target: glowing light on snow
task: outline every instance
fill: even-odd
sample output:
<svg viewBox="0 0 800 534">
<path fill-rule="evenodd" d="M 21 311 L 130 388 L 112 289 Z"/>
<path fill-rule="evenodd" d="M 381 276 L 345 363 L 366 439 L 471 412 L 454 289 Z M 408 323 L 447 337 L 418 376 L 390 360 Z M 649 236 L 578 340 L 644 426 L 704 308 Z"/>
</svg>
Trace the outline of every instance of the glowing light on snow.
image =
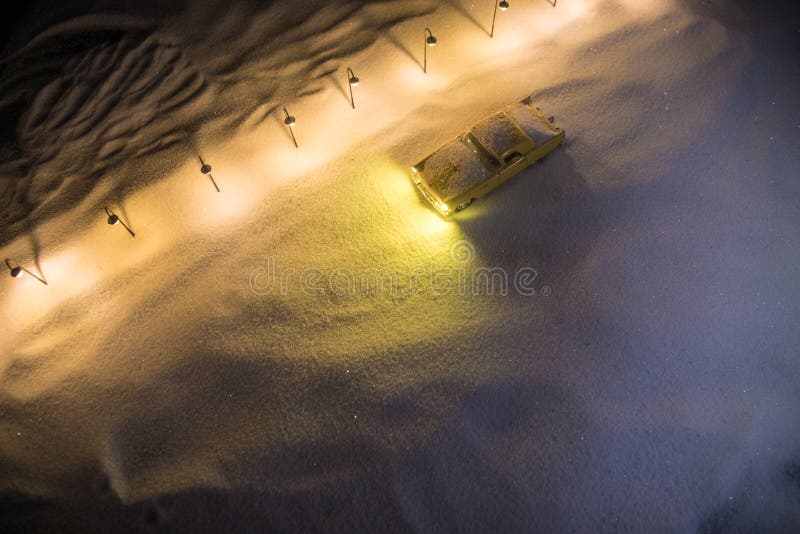
<svg viewBox="0 0 800 534">
<path fill-rule="evenodd" d="M 198 229 L 212 229 L 239 221 L 252 212 L 274 187 L 303 176 L 331 161 L 347 149 L 347 144 L 331 143 L 331 133 L 346 123 L 348 112 L 337 106 L 328 113 L 315 115 L 314 129 L 300 126 L 305 150 L 288 153 L 279 147 L 288 135 L 297 147 L 294 130 L 298 127 L 296 119 L 284 108 L 285 117 L 278 121 L 284 128 L 276 128 L 274 123 L 268 123 L 251 135 L 245 134 L 226 147 L 214 146 L 215 169 L 223 169 L 225 188 L 220 196 L 209 192 L 211 188 L 197 188 L 198 170 L 195 160 L 163 182 L 141 191 L 126 201 L 126 211 L 137 215 L 137 231 L 146 236 L 134 243 L 109 236 L 107 231 L 80 245 L 82 261 L 78 261 L 73 250 L 48 250 L 41 263 L 50 283 L 62 290 L 64 299 L 90 288 L 101 272 L 104 278 L 147 261 L 163 247 L 170 246 Z M 578 22 L 592 14 L 596 4 L 593 0 L 571 0 L 549 11 L 515 3 L 515 24 L 504 27 L 491 44 L 487 44 L 486 35 L 465 24 L 463 28 L 448 29 L 448 39 L 440 44 L 428 27 L 425 32 L 425 62 L 421 73 L 417 63 L 406 57 L 386 64 L 379 79 L 391 82 L 409 93 L 422 95 L 451 85 L 467 58 L 495 63 L 506 61 L 501 53 L 533 46 L 560 33 L 569 26 L 580 30 Z M 422 238 L 434 236 L 451 236 L 458 233 L 458 224 L 444 220 L 416 196 L 416 191 L 406 172 L 393 165 L 385 174 L 385 189 L 392 192 L 391 208 L 409 221 L 408 229 Z M 426 76 L 428 48 L 438 44 L 436 53 L 442 62 L 442 68 Z M 361 82 L 349 68 L 347 82 L 351 91 Z M 305 114 L 324 107 L 317 102 L 313 108 L 306 99 L 303 103 Z M 201 160 L 200 172 L 211 177 L 211 167 Z M 381 129 L 377 123 L 374 129 L 364 128 L 362 138 Z M 30 285 L 25 276 L 12 292 Z M 406 111 L 398 107 L 392 118 L 398 120 Z M 621 0 L 641 10 L 641 4 L 631 0 Z M 114 213 L 114 224 L 126 223 Z M 370 103 L 366 107 L 380 107 L 380 102 Z M 51 305 L 55 302 L 53 295 L 48 298 Z M 501 2 L 494 5 L 502 11 Z"/>
<path fill-rule="evenodd" d="M 66 297 L 64 290 L 70 288 L 62 286 L 60 283 L 67 272 L 71 278 L 75 278 L 75 285 L 81 285 L 84 279 L 92 279 L 91 273 L 83 273 L 78 253 L 73 249 L 71 261 L 61 261 L 57 254 L 49 254 L 40 261 L 41 271 L 47 274 L 48 281 L 46 282 L 26 269 L 21 270 L 32 277 L 24 277 L 20 273 L 21 283 L 9 287 L 4 306 L 8 307 L 13 302 L 14 313 L 10 319 L 21 324 L 40 317 Z M 41 287 L 41 283 L 52 286 L 53 290 L 49 291 L 42 287 L 42 291 L 33 291 L 35 285 Z M 34 281 L 35 277 L 39 282 Z"/>
<path fill-rule="evenodd" d="M 409 231 L 415 240 L 429 241 L 436 238 L 441 238 L 443 243 L 448 239 L 459 234 L 458 225 L 444 219 L 433 210 L 424 200 L 420 198 L 414 185 L 409 172 L 404 171 L 405 167 L 401 167 L 388 161 L 383 161 L 376 165 L 375 174 L 380 177 L 379 183 L 383 197 L 395 216 L 404 223 L 403 231 Z"/>
<path fill-rule="evenodd" d="M 163 206 L 187 188 L 194 192 L 187 180 L 165 180 L 149 188 L 143 189 L 126 199 L 126 210 L 130 213 L 136 213 L 142 223 L 143 238 L 132 240 L 126 233 L 108 231 L 108 219 L 99 218 L 83 232 L 73 235 L 69 245 L 59 248 L 48 248 L 37 263 L 37 267 L 45 276 L 46 283 L 53 290 L 45 291 L 35 291 L 34 285 L 44 288 L 30 277 L 23 277 L 18 284 L 4 286 L 2 306 L 9 307 L 13 304 L 14 312 L 12 319 L 14 323 L 25 324 L 46 317 L 63 303 L 80 296 L 95 292 L 99 283 L 108 282 L 128 271 L 137 269 L 140 265 L 148 265 L 154 276 L 158 275 L 158 269 L 152 269 L 157 255 L 162 254 L 167 247 L 184 236 L 182 228 L 173 224 L 174 232 L 156 232 L 153 225 L 170 225 L 173 214 Z M 192 166 L 191 179 L 196 180 L 196 167 Z M 63 221 L 54 219 L 51 224 L 59 227 Z M 204 188 L 208 195 L 217 195 Z"/>
<path fill-rule="evenodd" d="M 217 194 L 209 188 L 187 188 L 183 195 L 179 217 L 191 222 L 194 228 L 216 228 L 237 222 L 252 212 L 262 194 L 259 182 L 260 177 L 253 174 L 253 167 L 236 160 L 243 155 L 235 151 L 230 153 L 223 149 L 219 155 L 215 155 L 217 166 L 225 176 L 225 187 L 221 194 Z M 178 181 L 190 180 L 196 169 L 188 163 L 173 176 Z M 148 214 L 156 218 L 166 218 L 162 214 L 155 212 Z M 249 168 L 250 172 L 245 171 Z"/>
<path fill-rule="evenodd" d="M 591 15 L 596 3 L 592 0 L 573 0 L 557 7 L 557 9 L 552 10 L 548 17 L 547 14 L 536 22 L 537 31 L 545 35 L 549 34 L 551 35 L 561 30 L 565 27 L 577 21 Z M 632 0 L 633 2 L 641 4 L 645 3 L 638 0 Z"/>
</svg>

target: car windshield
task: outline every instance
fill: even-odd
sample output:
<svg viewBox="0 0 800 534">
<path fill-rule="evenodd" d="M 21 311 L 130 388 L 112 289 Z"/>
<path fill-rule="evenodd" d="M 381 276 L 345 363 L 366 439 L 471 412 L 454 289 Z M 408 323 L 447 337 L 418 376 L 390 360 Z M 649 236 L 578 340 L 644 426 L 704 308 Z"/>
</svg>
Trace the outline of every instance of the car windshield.
<svg viewBox="0 0 800 534">
<path fill-rule="evenodd" d="M 476 154 L 471 151 L 461 140 L 456 139 L 443 147 L 426 160 L 424 172 L 424 180 L 431 189 L 440 196 L 442 200 L 446 201 L 467 191 L 474 186 L 490 177 L 491 173 Z"/>
<path fill-rule="evenodd" d="M 472 128 L 471 133 L 490 154 L 499 161 L 503 161 L 505 153 L 527 139 L 526 135 L 514 121 L 505 113 L 501 112 L 481 122 Z"/>
</svg>

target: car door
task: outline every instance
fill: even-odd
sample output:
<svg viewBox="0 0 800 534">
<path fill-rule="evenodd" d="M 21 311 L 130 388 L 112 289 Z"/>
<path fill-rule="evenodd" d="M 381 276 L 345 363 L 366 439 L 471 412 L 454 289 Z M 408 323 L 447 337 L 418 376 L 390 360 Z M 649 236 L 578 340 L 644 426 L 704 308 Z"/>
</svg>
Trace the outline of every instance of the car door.
<svg viewBox="0 0 800 534">
<path fill-rule="evenodd" d="M 508 157 L 509 160 L 500 170 L 497 177 L 497 185 L 500 185 L 525 169 L 528 165 L 528 160 L 524 156 L 517 154 Z"/>
</svg>

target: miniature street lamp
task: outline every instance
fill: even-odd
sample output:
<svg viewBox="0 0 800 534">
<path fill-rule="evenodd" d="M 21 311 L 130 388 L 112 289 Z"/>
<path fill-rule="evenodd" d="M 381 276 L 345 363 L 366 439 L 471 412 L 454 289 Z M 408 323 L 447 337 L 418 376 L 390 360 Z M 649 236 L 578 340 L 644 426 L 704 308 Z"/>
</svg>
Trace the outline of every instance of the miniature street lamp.
<svg viewBox="0 0 800 534">
<path fill-rule="evenodd" d="M 424 73 L 427 73 L 427 51 L 428 47 L 434 47 L 437 43 L 437 39 L 432 33 L 431 29 L 427 27 L 425 29 L 425 37 L 424 58 L 423 69 Z"/>
<path fill-rule="evenodd" d="M 113 226 L 119 224 L 121 224 L 128 232 L 131 236 L 135 238 L 135 234 L 129 226 L 107 207 L 104 207 L 105 211 L 108 217 L 107 220 L 108 224 Z"/>
<path fill-rule="evenodd" d="M 201 163 L 201 167 L 200 172 L 205 175 L 209 176 L 209 177 L 217 192 L 220 192 L 220 189 L 217 184 L 212 174 L 212 168 L 209 164 L 205 163 L 201 156 L 199 158 Z"/>
<path fill-rule="evenodd" d="M 47 282 L 33 273 L 9 259 L 6 259 L 5 262 L 10 271 L 10 275 L 15 278 L 21 278 L 25 272 L 43 284 L 47 286 Z"/>
<path fill-rule="evenodd" d="M 293 128 L 296 123 L 296 118 L 290 115 L 285 106 L 283 109 L 286 116 L 284 120 L 284 124 L 288 127 L 292 140 L 296 148 L 300 148 L 299 147 L 293 132 Z"/>
<path fill-rule="evenodd" d="M 498 1 L 500 2 L 495 2 L 494 11 L 490 33 L 490 37 L 493 38 L 495 23 L 498 7 L 501 11 L 505 12 L 510 6 L 509 2 L 505 0 Z"/>
<path fill-rule="evenodd" d="M 348 67 L 347 69 L 348 81 L 350 92 L 351 105 L 354 110 L 355 108 L 353 93 L 353 87 L 357 87 L 360 83 L 360 79 L 354 75 L 352 69 Z"/>
</svg>

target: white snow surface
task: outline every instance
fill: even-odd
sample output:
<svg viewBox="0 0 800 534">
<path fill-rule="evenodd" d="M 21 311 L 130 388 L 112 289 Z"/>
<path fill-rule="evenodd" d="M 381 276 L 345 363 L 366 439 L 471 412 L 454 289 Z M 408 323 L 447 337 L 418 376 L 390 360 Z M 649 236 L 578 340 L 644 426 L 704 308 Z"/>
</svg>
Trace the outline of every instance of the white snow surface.
<svg viewBox="0 0 800 534">
<path fill-rule="evenodd" d="M 797 17 L 768 15 L 756 1 L 594 0 L 518 1 L 498 17 L 493 40 L 488 35 L 492 5 L 458 0 L 258 2 L 93 3 L 86 1 L 33 10 L 4 50 L 0 106 L 23 110 L 10 126 L 15 140 L 1 145 L 2 253 L 48 281 L 45 287 L 30 276 L 0 278 L 0 532 L 141 532 L 155 525 L 174 531 L 790 532 L 800 524 L 800 360 L 800 230 L 800 115 Z M 408 167 L 482 119 L 528 96 L 568 132 L 565 145 L 453 219 L 445 222 L 416 194 Z M 467 289 L 458 276 L 507 274 L 508 292 Z M 422 73 L 423 28 L 439 37 Z M 283 123 L 283 106 L 296 117 L 296 150 Z M 106 224 L 105 205 L 137 232 Z M 361 78 L 350 107 L 346 67 Z M 220 194 L 200 171 L 200 157 L 211 165 Z"/>
</svg>

